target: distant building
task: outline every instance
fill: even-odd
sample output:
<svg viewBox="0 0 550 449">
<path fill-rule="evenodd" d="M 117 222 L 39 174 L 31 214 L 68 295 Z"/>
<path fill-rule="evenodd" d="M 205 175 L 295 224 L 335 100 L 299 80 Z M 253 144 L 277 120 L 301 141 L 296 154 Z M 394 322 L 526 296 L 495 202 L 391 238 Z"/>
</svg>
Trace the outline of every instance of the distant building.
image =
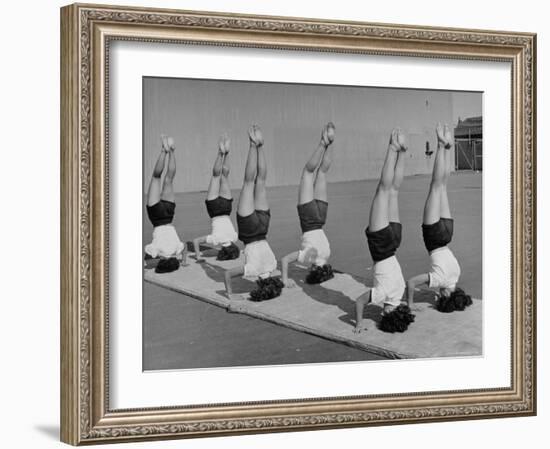
<svg viewBox="0 0 550 449">
<path fill-rule="evenodd" d="M 455 170 L 473 170 L 478 171 L 482 170 L 483 164 L 483 147 L 482 143 L 483 131 L 483 125 L 482 116 L 465 118 L 464 120 L 459 119 L 458 123 L 454 130 L 455 144 Z"/>
<path fill-rule="evenodd" d="M 482 138 L 482 116 L 478 116 L 476 117 L 471 117 L 464 120 L 459 119 L 458 123 L 454 131 L 455 138 Z"/>
</svg>

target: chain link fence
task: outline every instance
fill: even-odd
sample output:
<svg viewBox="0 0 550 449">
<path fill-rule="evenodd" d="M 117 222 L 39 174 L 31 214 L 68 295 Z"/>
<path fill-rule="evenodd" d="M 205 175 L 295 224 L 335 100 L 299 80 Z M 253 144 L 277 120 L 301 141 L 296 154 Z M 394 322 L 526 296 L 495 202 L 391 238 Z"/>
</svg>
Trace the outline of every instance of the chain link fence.
<svg viewBox="0 0 550 449">
<path fill-rule="evenodd" d="M 483 150 L 482 139 L 477 138 L 469 139 L 460 139 L 455 139 L 455 170 L 466 170 L 481 171 L 483 168 Z"/>
</svg>

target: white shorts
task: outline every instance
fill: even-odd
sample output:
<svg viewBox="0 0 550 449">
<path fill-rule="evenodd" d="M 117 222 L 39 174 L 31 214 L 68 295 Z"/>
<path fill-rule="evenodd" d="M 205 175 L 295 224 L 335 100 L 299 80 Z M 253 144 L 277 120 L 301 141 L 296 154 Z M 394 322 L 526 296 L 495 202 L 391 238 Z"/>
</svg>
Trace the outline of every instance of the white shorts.
<svg viewBox="0 0 550 449">
<path fill-rule="evenodd" d="M 456 288 L 461 272 L 459 264 L 451 250 L 447 246 L 436 249 L 430 253 L 431 265 L 431 269 L 429 273 L 429 288 L 443 288 L 453 290 Z"/>
<path fill-rule="evenodd" d="M 298 262 L 309 265 L 314 264 L 318 266 L 322 266 L 326 264 L 331 254 L 330 245 L 326 236 L 326 235 L 322 229 L 317 229 L 303 233 L 301 241 L 301 248 L 298 254 Z"/>
<path fill-rule="evenodd" d="M 145 252 L 154 258 L 161 257 L 167 258 L 171 257 L 175 257 L 183 251 L 184 245 L 180 240 L 176 231 L 172 224 L 168 224 L 155 227 L 153 231 L 153 239 L 151 243 L 145 246 Z"/>
<path fill-rule="evenodd" d="M 374 264 L 374 284 L 371 293 L 371 299 L 372 303 L 379 305 L 385 304 L 397 306 L 401 303 L 406 286 L 400 265 L 395 255 Z"/>
<path fill-rule="evenodd" d="M 211 234 L 206 237 L 206 242 L 211 245 L 215 246 L 222 245 L 228 245 L 233 242 L 237 241 L 238 237 L 237 233 L 229 216 L 227 215 L 222 215 L 211 218 L 211 223 L 212 229 Z"/>
<path fill-rule="evenodd" d="M 268 277 L 277 267 L 277 262 L 275 256 L 266 239 L 257 241 L 245 245 L 244 252 L 245 260 L 244 273 L 244 277 L 254 278 L 257 277 Z"/>
</svg>

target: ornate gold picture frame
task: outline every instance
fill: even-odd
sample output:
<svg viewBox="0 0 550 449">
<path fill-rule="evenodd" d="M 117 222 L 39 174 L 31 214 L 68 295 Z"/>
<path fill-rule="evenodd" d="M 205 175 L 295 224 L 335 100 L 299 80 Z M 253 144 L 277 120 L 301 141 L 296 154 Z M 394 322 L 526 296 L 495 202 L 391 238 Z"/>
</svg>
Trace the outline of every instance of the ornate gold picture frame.
<svg viewBox="0 0 550 449">
<path fill-rule="evenodd" d="M 218 13 L 75 4 L 61 8 L 61 440 L 71 444 L 114 442 L 363 426 L 534 415 L 536 408 L 536 35 L 527 33 L 426 27 Z M 190 406 L 119 410 L 109 407 L 109 375 L 108 216 L 109 187 L 108 166 L 108 54 L 110 44 L 117 40 L 169 43 L 195 43 L 219 46 L 404 56 L 485 61 L 503 61 L 511 63 L 512 133 L 511 213 L 512 233 L 511 388 L 504 388 L 330 398 L 304 398 L 289 400 Z"/>
</svg>

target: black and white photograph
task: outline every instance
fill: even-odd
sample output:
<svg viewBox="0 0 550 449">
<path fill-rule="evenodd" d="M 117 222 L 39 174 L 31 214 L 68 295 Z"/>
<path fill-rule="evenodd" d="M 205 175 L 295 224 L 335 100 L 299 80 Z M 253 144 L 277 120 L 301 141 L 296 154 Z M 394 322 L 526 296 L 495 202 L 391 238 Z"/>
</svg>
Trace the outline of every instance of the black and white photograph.
<svg viewBox="0 0 550 449">
<path fill-rule="evenodd" d="M 483 303 L 482 230 L 483 140 L 482 92 L 180 78 L 143 77 L 143 370 L 165 370 L 451 357 L 478 357 L 483 355 Z"/>
</svg>

